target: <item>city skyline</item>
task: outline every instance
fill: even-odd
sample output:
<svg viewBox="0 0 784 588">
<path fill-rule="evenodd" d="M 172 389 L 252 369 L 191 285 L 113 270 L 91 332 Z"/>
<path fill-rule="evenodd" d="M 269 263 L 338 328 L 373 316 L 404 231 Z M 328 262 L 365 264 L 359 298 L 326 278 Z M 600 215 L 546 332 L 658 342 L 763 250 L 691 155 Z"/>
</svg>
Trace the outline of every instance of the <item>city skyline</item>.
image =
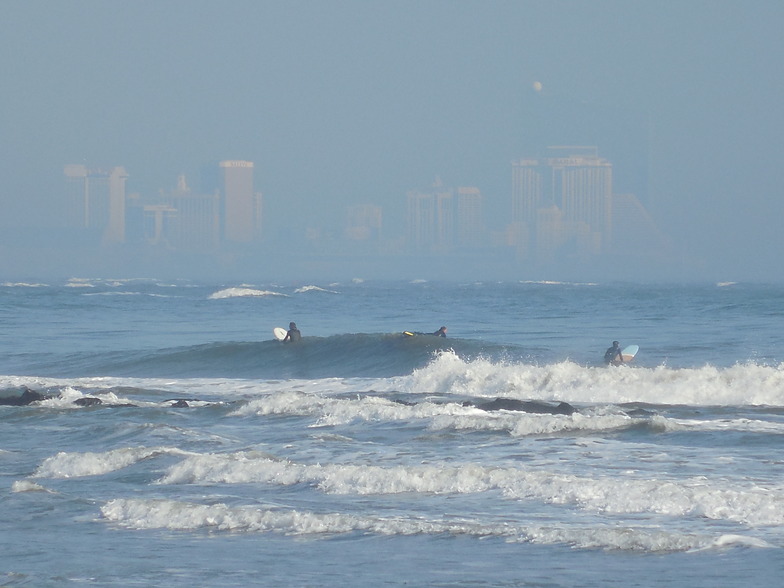
<svg viewBox="0 0 784 588">
<path fill-rule="evenodd" d="M 237 222 L 260 218 L 275 249 L 240 268 L 242 241 L 217 260 L 181 259 L 170 271 L 197 273 L 225 265 L 237 274 L 251 272 L 307 276 L 310 271 L 420 277 L 439 274 L 465 280 L 491 273 L 502 279 L 546 279 L 571 276 L 597 279 L 755 281 L 784 280 L 781 263 L 784 169 L 776 163 L 784 135 L 784 85 L 775 64 L 784 53 L 784 4 L 763 0 L 748 8 L 727 0 L 643 4 L 612 0 L 570 2 L 408 0 L 373 6 L 359 0 L 334 0 L 325 4 L 239 0 L 174 0 L 159 4 L 74 0 L 66 5 L 39 0 L 10 2 L 2 6 L 0 68 L 6 81 L 0 100 L 0 132 L 5 150 L 0 162 L 0 273 L 31 276 L 56 272 L 157 272 L 160 260 L 83 254 L 84 237 L 64 229 L 63 166 L 70 163 L 98 171 L 122 166 L 127 172 L 128 216 L 145 216 L 134 197 L 168 191 L 170 199 L 147 211 L 153 241 L 162 239 L 173 213 L 194 219 L 216 204 L 211 196 L 221 184 L 219 161 L 253 161 L 260 199 L 237 212 Z M 659 230 L 673 253 L 663 262 L 609 263 L 592 272 L 568 255 L 536 268 L 519 260 L 524 248 L 519 230 L 504 231 L 512 213 L 499 203 L 510 195 L 510 161 L 545 158 L 548 145 L 598 146 L 600 156 L 613 164 L 611 207 L 637 219 L 628 223 L 650 235 Z M 482 224 L 492 230 L 485 263 L 429 262 L 425 252 L 384 268 L 342 260 L 338 237 L 358 245 L 366 235 L 379 234 L 385 257 L 403 247 L 409 190 L 429 191 L 437 175 L 453 192 L 454 239 L 476 240 L 479 201 Z M 564 251 L 601 246 L 592 230 L 566 237 L 569 210 L 543 207 L 538 239 Z M 180 175 L 199 200 L 176 194 Z M 513 267 L 503 244 L 517 238 Z M 181 230 L 175 240 L 190 242 L 194 235 Z M 320 260 L 283 263 L 290 256 Z M 648 240 L 664 251 L 661 235 Z M 460 188 L 478 188 L 479 194 L 459 193 Z M 97 175 L 89 181 L 103 191 Z M 321 262 L 334 252 L 334 264 Z"/>
<path fill-rule="evenodd" d="M 616 195 L 613 191 L 612 162 L 600 156 L 597 146 L 550 146 L 540 158 L 525 157 L 511 162 L 511 186 L 508 196 L 495 199 L 501 214 L 492 215 L 479 186 L 447 186 L 438 175 L 429 188 L 408 190 L 397 205 L 406 207 L 405 227 L 390 228 L 384 225 L 384 207 L 365 202 L 346 206 L 343 225 L 336 230 L 318 222 L 291 227 L 284 238 L 306 245 L 292 248 L 295 255 L 324 260 L 332 256 L 350 258 L 453 258 L 471 259 L 480 254 L 496 258 L 508 271 L 523 270 L 546 271 L 557 262 L 575 260 L 587 268 L 600 265 L 601 258 L 625 261 L 662 261 L 672 253 L 667 239 L 634 194 Z M 66 164 L 63 169 L 67 185 L 68 213 L 65 218 L 83 220 L 66 223 L 92 235 L 93 249 L 124 246 L 128 252 L 157 251 L 157 255 L 198 254 L 206 260 L 229 249 L 235 257 L 254 255 L 279 245 L 263 223 L 264 200 L 254 175 L 254 161 L 224 159 L 213 166 L 219 168 L 220 185 L 211 192 L 193 190 L 184 174 L 178 175 L 175 190 L 159 189 L 156 194 L 125 193 L 129 174 L 119 165 L 107 171 L 78 164 Z M 496 225 L 485 223 L 485 216 L 505 217 L 508 221 Z M 268 219 L 270 225 L 281 224 L 284 219 Z M 207 178 L 215 170 L 205 167 Z"/>
</svg>

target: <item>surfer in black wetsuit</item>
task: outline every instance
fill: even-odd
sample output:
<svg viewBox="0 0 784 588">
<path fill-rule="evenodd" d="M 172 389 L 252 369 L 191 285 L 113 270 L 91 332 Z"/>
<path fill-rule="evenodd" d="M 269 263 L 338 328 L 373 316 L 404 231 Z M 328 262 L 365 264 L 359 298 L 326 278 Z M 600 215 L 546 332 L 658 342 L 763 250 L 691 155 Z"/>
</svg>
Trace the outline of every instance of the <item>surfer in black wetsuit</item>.
<svg viewBox="0 0 784 588">
<path fill-rule="evenodd" d="M 290 322 L 288 332 L 282 342 L 299 342 L 301 339 L 301 333 L 294 322 Z"/>
<path fill-rule="evenodd" d="M 623 363 L 623 357 L 619 342 L 617 341 L 613 341 L 612 347 L 608 348 L 604 356 L 604 360 L 606 364 L 618 363 Z"/>
<path fill-rule="evenodd" d="M 443 325 L 440 329 L 433 333 L 432 334 L 436 336 L 445 337 L 446 337 L 447 328 Z"/>
</svg>

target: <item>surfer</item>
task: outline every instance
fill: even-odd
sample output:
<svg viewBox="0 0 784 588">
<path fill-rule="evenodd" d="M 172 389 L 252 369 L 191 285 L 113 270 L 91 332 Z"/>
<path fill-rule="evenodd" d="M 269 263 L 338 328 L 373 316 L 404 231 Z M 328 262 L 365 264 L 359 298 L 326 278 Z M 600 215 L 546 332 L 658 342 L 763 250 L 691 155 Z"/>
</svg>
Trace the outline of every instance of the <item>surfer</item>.
<svg viewBox="0 0 784 588">
<path fill-rule="evenodd" d="M 604 356 L 604 360 L 606 364 L 619 363 L 623 363 L 623 357 L 619 342 L 614 340 L 611 347 L 607 349 Z"/>
<path fill-rule="evenodd" d="M 441 325 L 440 329 L 433 333 L 433 335 L 442 337 L 446 337 L 447 327 Z"/>
<path fill-rule="evenodd" d="M 283 342 L 299 342 L 301 339 L 301 332 L 297 327 L 295 322 L 290 322 L 289 326 L 289 330 L 288 330 Z"/>
</svg>

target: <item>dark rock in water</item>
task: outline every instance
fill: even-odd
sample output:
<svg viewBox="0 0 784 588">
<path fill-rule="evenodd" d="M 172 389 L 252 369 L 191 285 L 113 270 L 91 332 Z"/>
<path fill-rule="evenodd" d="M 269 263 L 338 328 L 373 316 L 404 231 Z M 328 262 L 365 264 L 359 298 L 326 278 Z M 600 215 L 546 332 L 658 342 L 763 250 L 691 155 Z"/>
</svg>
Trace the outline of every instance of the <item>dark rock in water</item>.
<svg viewBox="0 0 784 588">
<path fill-rule="evenodd" d="M 26 406 L 39 401 L 55 398 L 60 396 L 45 395 L 30 389 L 23 385 L 21 388 L 13 389 L 14 393 L 23 390 L 20 396 L 0 397 L 0 405 L 15 406 Z M 72 402 L 76 405 L 85 407 L 102 405 L 103 401 L 96 397 L 83 397 Z M 117 406 L 137 406 L 132 404 L 114 405 Z M 0 393 L 1 395 L 9 390 L 3 390 Z"/>
<path fill-rule="evenodd" d="M 189 407 L 189 405 L 187 401 L 183 399 L 179 399 L 171 405 L 171 407 L 178 408 L 185 408 Z"/>
<path fill-rule="evenodd" d="M 557 414 L 570 415 L 577 412 L 573 406 L 565 402 L 561 402 L 557 405 L 553 405 L 548 403 L 532 401 L 524 401 L 516 399 L 506 398 L 496 398 L 495 400 L 481 403 L 475 405 L 476 407 L 487 411 L 506 410 L 519 411 L 538 414 Z"/>
<path fill-rule="evenodd" d="M 50 398 L 50 396 L 43 395 L 24 386 L 22 388 L 23 392 L 20 396 L 16 396 L 0 398 L 0 405 L 17 406 L 26 406 L 32 403 Z"/>
</svg>

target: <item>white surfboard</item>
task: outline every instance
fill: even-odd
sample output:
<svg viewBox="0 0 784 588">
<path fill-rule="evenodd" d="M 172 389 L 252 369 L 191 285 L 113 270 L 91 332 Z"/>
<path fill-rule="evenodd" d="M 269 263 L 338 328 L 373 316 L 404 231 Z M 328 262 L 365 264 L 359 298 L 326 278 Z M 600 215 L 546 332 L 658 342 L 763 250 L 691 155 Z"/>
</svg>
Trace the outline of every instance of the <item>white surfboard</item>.
<svg viewBox="0 0 784 588">
<path fill-rule="evenodd" d="M 621 353 L 624 363 L 632 361 L 640 349 L 638 345 L 630 345 L 622 349 Z"/>
<path fill-rule="evenodd" d="M 631 362 L 639 351 L 639 345 L 629 345 L 621 350 L 621 359 L 616 359 L 610 362 L 610 365 L 616 366 Z"/>
<path fill-rule="evenodd" d="M 631 361 L 635 357 L 639 350 L 639 345 L 629 345 L 622 350 L 622 356 L 625 361 Z"/>
<path fill-rule="evenodd" d="M 281 341 L 285 338 L 287 334 L 286 330 L 280 327 L 275 327 L 273 330 L 273 334 L 277 340 Z"/>
</svg>

